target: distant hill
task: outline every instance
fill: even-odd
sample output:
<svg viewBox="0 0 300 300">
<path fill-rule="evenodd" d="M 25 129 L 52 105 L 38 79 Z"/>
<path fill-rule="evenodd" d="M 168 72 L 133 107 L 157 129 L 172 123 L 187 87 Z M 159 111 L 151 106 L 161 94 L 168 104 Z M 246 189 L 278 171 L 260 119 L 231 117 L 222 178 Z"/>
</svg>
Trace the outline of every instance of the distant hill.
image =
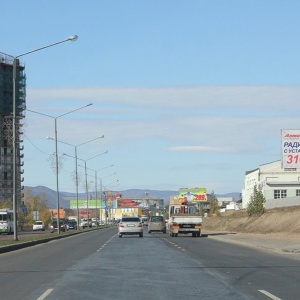
<svg viewBox="0 0 300 300">
<path fill-rule="evenodd" d="M 165 204 L 168 204 L 170 196 L 178 194 L 178 191 L 174 191 L 168 190 L 167 191 L 139 189 L 129 189 L 122 191 L 117 191 L 122 194 L 122 198 L 146 198 L 144 197 L 155 199 L 163 199 Z M 57 195 L 56 191 L 48 188 L 44 186 L 38 186 L 34 187 L 26 186 L 25 188 L 29 190 L 31 195 L 34 196 L 40 195 L 44 195 L 47 200 L 49 208 L 57 208 Z M 70 207 L 69 201 L 72 199 L 76 199 L 76 193 L 63 192 L 59 192 L 60 207 L 66 208 Z M 234 192 L 236 193 L 230 193 L 222 195 L 216 195 L 216 197 L 231 197 L 235 200 L 240 200 L 240 193 Z M 83 199 L 87 198 L 85 193 L 79 193 L 79 198 Z M 90 195 L 95 196 L 94 193 L 89 193 Z"/>
<path fill-rule="evenodd" d="M 163 199 L 166 204 L 169 200 L 169 197 L 178 193 L 177 191 L 164 191 L 152 190 L 132 189 L 121 191 L 117 191 L 122 194 L 122 198 L 142 198 L 147 197 L 157 199 Z M 31 195 L 34 196 L 40 195 L 44 195 L 47 200 L 49 208 L 57 208 L 57 195 L 56 191 L 50 189 L 44 186 L 40 186 L 34 187 L 26 186 L 25 188 L 29 190 Z M 76 199 L 76 193 L 63 192 L 59 192 L 60 206 L 64 208 L 70 208 L 69 201 L 72 199 Z M 78 195 L 80 199 L 86 199 L 86 193 L 79 193 Z M 95 195 L 94 191 L 88 194 L 94 197 Z"/>
</svg>

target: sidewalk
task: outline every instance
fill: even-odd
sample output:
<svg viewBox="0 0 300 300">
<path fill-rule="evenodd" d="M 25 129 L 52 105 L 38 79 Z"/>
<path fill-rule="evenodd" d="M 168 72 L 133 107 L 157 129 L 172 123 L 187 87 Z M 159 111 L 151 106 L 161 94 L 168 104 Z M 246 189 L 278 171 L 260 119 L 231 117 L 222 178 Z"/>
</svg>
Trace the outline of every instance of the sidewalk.
<svg viewBox="0 0 300 300">
<path fill-rule="evenodd" d="M 299 260 L 300 258 L 300 234 L 294 234 L 292 235 L 281 233 L 256 234 L 250 233 L 226 232 L 204 231 L 203 229 L 202 236 L 207 236 L 207 238 L 218 240 L 223 242 L 239 244 L 244 246 L 251 247 L 259 248 L 264 250 L 268 250 L 283 254 L 288 253 L 299 254 Z"/>
</svg>

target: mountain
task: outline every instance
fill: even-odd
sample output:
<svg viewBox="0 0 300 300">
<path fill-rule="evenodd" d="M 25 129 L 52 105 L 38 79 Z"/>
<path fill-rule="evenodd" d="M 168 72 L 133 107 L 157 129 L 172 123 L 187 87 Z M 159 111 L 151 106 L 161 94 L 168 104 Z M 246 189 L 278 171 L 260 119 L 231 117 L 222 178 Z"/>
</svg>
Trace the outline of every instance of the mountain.
<svg viewBox="0 0 300 300">
<path fill-rule="evenodd" d="M 163 199 L 166 204 L 169 200 L 170 195 L 176 195 L 179 191 L 166 191 L 152 190 L 132 189 L 121 191 L 117 192 L 122 194 L 122 198 L 143 198 L 147 197 L 157 199 Z M 29 191 L 31 196 L 43 195 L 47 200 L 49 208 L 57 208 L 57 192 L 48 188 L 44 186 L 40 186 L 34 187 L 26 186 L 25 188 Z M 59 192 L 60 207 L 66 208 L 70 208 L 69 200 L 76 199 L 76 193 L 64 192 Z M 86 199 L 86 193 L 78 193 L 79 199 Z M 88 194 L 94 197 L 95 195 L 94 191 Z"/>
<path fill-rule="evenodd" d="M 170 196 L 178 194 L 178 191 L 173 191 L 169 190 L 165 191 L 155 190 L 131 189 L 121 191 L 117 191 L 122 194 L 122 198 L 142 198 L 163 199 L 166 205 L 169 201 Z M 34 187 L 26 186 L 25 188 L 30 191 L 30 195 L 35 196 L 40 195 L 45 196 L 46 199 L 50 208 L 57 208 L 57 192 L 48 188 L 44 186 L 38 186 Z M 60 207 L 66 208 L 70 208 L 69 199 L 76 199 L 76 193 L 64 192 L 59 192 L 59 197 Z M 233 192 L 235 193 L 230 193 L 222 195 L 216 195 L 216 197 L 231 197 L 235 200 L 239 200 L 241 197 L 241 193 Z M 78 193 L 79 199 L 86 199 L 86 193 Z M 89 195 L 95 196 L 93 192 Z"/>
</svg>

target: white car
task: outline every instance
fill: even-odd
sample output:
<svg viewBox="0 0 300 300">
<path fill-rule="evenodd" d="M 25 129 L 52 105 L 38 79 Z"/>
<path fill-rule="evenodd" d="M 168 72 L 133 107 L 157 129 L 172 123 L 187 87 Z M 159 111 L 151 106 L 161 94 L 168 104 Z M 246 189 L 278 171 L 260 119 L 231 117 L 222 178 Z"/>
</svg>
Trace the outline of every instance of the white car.
<svg viewBox="0 0 300 300">
<path fill-rule="evenodd" d="M 35 223 L 33 225 L 33 231 L 37 231 L 39 230 L 44 231 L 45 229 L 45 225 L 43 221 L 35 221 Z"/>
<path fill-rule="evenodd" d="M 83 229 L 88 227 L 92 227 L 92 223 L 91 219 L 84 218 L 81 220 L 80 227 Z"/>
<path fill-rule="evenodd" d="M 118 230 L 118 234 L 120 238 L 124 235 L 139 235 L 139 237 L 143 237 L 143 225 L 140 218 L 138 217 L 122 217 L 122 218 L 119 223 Z"/>
</svg>

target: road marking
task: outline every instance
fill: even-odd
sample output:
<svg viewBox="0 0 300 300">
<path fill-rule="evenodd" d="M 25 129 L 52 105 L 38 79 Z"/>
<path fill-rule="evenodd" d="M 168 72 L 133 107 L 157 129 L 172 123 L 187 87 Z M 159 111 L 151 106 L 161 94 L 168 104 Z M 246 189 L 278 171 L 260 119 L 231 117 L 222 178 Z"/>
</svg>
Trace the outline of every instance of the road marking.
<svg viewBox="0 0 300 300">
<path fill-rule="evenodd" d="M 267 296 L 271 299 L 276 300 L 282 300 L 282 299 L 277 297 L 270 293 L 264 290 L 257 290 Z"/>
<path fill-rule="evenodd" d="M 118 236 L 116 235 L 114 236 L 113 236 L 100 247 L 97 251 L 98 252 L 102 250 L 115 236 Z"/>
<path fill-rule="evenodd" d="M 36 299 L 39 300 L 44 300 L 53 290 L 54 289 L 50 289 L 46 290 L 39 298 Z"/>
</svg>

